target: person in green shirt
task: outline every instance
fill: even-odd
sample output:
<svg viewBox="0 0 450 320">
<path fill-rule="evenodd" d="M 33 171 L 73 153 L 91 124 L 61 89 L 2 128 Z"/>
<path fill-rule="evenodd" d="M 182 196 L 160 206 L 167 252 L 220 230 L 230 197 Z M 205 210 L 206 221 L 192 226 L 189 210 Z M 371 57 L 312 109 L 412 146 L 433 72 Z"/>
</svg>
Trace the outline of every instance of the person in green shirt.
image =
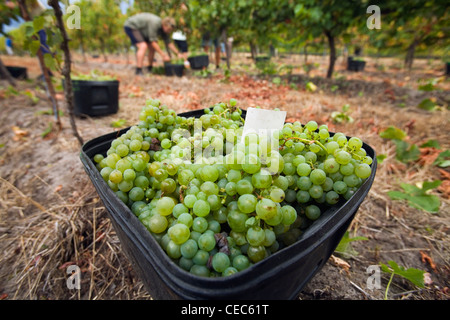
<svg viewBox="0 0 450 320">
<path fill-rule="evenodd" d="M 157 41 L 161 38 L 169 49 L 174 52 L 180 59 L 182 56 L 176 47 L 170 40 L 169 36 L 175 28 L 175 19 L 168 17 L 162 19 L 156 15 L 151 13 L 139 13 L 128 18 L 124 25 L 124 31 L 129 37 L 133 45 L 137 48 L 136 55 L 136 74 L 142 74 L 142 70 L 147 49 L 149 50 L 148 56 L 149 60 L 148 70 L 151 71 L 153 63 L 155 50 L 159 54 L 160 54 L 164 62 L 170 61 L 169 55 L 162 50 Z"/>
</svg>

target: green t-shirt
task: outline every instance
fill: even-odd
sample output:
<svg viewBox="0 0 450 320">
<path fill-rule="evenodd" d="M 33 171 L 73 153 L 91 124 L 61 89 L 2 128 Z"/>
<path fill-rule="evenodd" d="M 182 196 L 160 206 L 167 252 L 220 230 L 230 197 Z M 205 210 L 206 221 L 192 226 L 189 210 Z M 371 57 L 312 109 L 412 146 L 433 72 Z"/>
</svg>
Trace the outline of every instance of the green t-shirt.
<svg viewBox="0 0 450 320">
<path fill-rule="evenodd" d="M 126 20 L 124 26 L 140 31 L 145 40 L 150 42 L 158 40 L 158 36 L 162 37 L 164 41 L 167 41 L 167 35 L 163 32 L 162 27 L 162 23 L 161 18 L 154 14 L 150 13 L 139 13 L 133 16 L 132 16 Z"/>
</svg>

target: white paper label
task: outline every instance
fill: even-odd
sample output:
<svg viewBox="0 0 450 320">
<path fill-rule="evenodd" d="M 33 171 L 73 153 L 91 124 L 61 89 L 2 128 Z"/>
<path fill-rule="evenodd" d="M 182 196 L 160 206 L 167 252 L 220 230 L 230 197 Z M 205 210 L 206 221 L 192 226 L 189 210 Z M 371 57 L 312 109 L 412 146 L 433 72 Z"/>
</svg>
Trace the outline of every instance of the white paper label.
<svg viewBox="0 0 450 320">
<path fill-rule="evenodd" d="M 259 135 L 267 135 L 276 130 L 282 130 L 285 122 L 286 116 L 286 111 L 280 111 L 268 110 L 256 108 L 248 108 L 246 114 L 242 137 L 242 141 L 244 141 L 244 137 L 251 132 L 256 133 Z"/>
</svg>

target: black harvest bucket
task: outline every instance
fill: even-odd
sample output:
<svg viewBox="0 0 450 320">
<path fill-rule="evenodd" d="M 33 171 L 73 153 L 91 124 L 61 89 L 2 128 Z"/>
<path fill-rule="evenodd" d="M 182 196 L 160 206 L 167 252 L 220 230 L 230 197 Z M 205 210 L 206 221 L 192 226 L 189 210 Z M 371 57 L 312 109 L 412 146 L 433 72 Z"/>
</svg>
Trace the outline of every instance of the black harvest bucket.
<svg viewBox="0 0 450 320">
<path fill-rule="evenodd" d="M 119 80 L 72 80 L 72 83 L 74 95 L 74 111 L 76 115 L 81 116 L 85 115 L 92 116 L 102 116 L 117 113 L 119 105 Z"/>
<path fill-rule="evenodd" d="M 120 200 L 103 179 L 92 160 L 95 154 L 100 153 L 105 154 L 114 139 L 127 131 L 125 129 L 98 137 L 84 144 L 79 155 L 89 177 L 94 185 L 107 210 L 125 253 L 148 291 L 154 299 L 165 300 L 179 299 L 198 300 L 244 300 L 282 300 L 295 299 L 305 285 L 326 263 L 348 228 L 362 202 L 368 193 L 374 180 L 377 164 L 374 150 L 366 144 L 363 145 L 368 155 L 373 158 L 372 173 L 349 200 L 343 201 L 323 212 L 321 216 L 311 224 L 294 244 L 286 247 L 246 269 L 230 276 L 209 278 L 194 275 L 182 269 L 170 259 L 150 233 L 126 205 Z M 203 109 L 180 114 L 186 117 L 199 116 L 203 114 Z"/>
<path fill-rule="evenodd" d="M 188 58 L 188 60 L 190 64 L 191 69 L 198 70 L 198 69 L 202 69 L 209 66 L 209 56 L 207 55 L 199 55 L 197 56 L 193 56 Z"/>
<path fill-rule="evenodd" d="M 6 66 L 7 71 L 8 71 L 13 78 L 24 80 L 28 79 L 28 77 L 27 68 L 23 67 L 13 66 Z"/>
</svg>

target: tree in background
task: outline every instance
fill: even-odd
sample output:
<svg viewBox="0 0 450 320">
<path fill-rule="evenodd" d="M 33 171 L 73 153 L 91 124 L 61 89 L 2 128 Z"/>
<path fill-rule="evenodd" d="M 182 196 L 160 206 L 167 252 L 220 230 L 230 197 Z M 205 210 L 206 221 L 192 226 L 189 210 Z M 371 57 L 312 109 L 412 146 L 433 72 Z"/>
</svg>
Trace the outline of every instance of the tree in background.
<svg viewBox="0 0 450 320">
<path fill-rule="evenodd" d="M 448 32 L 450 31 L 448 2 L 440 0 L 414 0 L 408 1 L 407 5 L 401 6 L 386 0 L 379 3 L 383 19 L 386 23 L 382 29 L 385 35 L 384 39 L 388 42 L 394 42 L 395 46 L 406 52 L 404 60 L 404 67 L 411 70 L 413 63 L 416 50 L 422 46 L 427 47 L 431 47 L 438 44 L 442 46 L 449 46 L 449 41 Z"/>
<path fill-rule="evenodd" d="M 336 47 L 337 42 L 342 35 L 352 26 L 357 25 L 366 25 L 366 10 L 368 6 L 367 2 L 363 1 L 349 0 L 350 1 L 327 0 L 318 2 L 313 0 L 304 0 L 293 3 L 294 19 L 298 19 L 302 28 L 308 32 L 314 37 L 319 37 L 322 33 L 326 37 L 330 51 L 329 56 L 329 64 L 326 77 L 331 78 L 333 74 L 335 63 L 337 58 Z"/>
</svg>

